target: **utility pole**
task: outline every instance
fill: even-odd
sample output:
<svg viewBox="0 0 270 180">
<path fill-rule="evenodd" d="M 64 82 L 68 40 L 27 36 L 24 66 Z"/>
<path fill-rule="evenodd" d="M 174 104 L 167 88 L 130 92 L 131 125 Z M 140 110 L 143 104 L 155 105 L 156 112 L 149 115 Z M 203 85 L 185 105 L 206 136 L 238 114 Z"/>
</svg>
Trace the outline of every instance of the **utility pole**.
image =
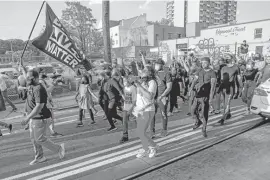
<svg viewBox="0 0 270 180">
<path fill-rule="evenodd" d="M 11 51 L 12 55 L 11 53 L 12 57 L 12 61 L 14 64 L 13 52 L 14 54 L 13 49 L 13 47 L 12 40 L 10 41 L 11 47 Z"/>
<path fill-rule="evenodd" d="M 110 2 L 108 1 L 102 1 L 102 24 L 103 32 L 104 50 L 104 58 L 106 62 L 111 63 L 111 51 L 110 34 L 110 26 L 109 22 L 110 18 Z"/>
</svg>

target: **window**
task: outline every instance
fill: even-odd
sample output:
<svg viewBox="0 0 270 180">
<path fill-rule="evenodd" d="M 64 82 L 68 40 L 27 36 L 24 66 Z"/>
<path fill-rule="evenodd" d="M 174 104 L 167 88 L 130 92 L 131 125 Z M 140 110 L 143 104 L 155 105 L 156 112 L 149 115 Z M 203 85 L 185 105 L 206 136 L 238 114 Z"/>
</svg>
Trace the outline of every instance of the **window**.
<svg viewBox="0 0 270 180">
<path fill-rule="evenodd" d="M 115 42 L 116 46 L 118 44 L 118 40 L 116 40 Z"/>
<path fill-rule="evenodd" d="M 168 33 L 168 39 L 172 39 L 173 35 L 172 33 Z"/>
<path fill-rule="evenodd" d="M 261 38 L 262 38 L 262 28 L 256 28 L 254 31 L 254 39 Z"/>
<path fill-rule="evenodd" d="M 159 39 L 159 35 L 157 33 L 156 35 L 156 41 L 160 40 Z"/>
<path fill-rule="evenodd" d="M 178 34 L 178 38 L 181 38 L 182 37 L 181 34 Z"/>
</svg>

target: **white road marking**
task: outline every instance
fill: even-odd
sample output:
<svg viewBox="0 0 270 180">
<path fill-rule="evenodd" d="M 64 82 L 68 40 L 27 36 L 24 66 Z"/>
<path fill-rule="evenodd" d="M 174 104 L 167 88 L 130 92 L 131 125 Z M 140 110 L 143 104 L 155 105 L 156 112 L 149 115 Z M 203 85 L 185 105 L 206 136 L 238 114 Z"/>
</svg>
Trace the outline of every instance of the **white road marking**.
<svg viewBox="0 0 270 180">
<path fill-rule="evenodd" d="M 106 160 L 99 162 L 95 164 L 92 164 L 92 160 L 87 161 L 79 164 L 74 165 L 73 167 L 71 166 L 47 174 L 47 178 L 49 176 L 53 176 L 45 180 L 56 180 L 75 175 L 76 174 L 82 173 L 104 165 L 110 164 L 114 162 L 128 158 L 135 155 L 138 152 L 136 151 L 130 152 L 126 154 L 123 154 L 121 152 L 121 151 L 114 154 L 113 152 L 113 158 L 109 159 L 108 160 L 106 156 Z M 193 131 L 189 129 L 190 130 L 186 130 L 187 133 L 183 134 L 182 133 L 184 132 L 181 132 L 182 135 L 174 137 L 175 138 L 170 138 L 167 140 L 163 141 L 160 143 L 158 143 L 159 146 L 163 146 L 172 142 L 174 142 L 189 136 L 199 133 L 198 131 Z M 36 180 L 43 179 L 45 174 L 44 175 L 35 177 L 29 180 Z M 241 116 L 239 116 L 235 118 L 233 119 L 235 120 L 241 119 Z M 58 173 L 62 173 L 58 171 L 68 171 L 68 172 L 61 174 Z M 78 167 L 82 167 L 80 166 L 84 166 L 84 167 L 77 169 Z M 76 169 L 72 171 L 69 171 L 73 169 Z M 60 174 L 55 176 L 54 177 L 55 174 Z M 118 156 L 119 154 L 121 154 L 123 155 Z M 187 131 L 191 131 L 192 132 L 187 132 Z M 178 133 L 172 135 L 174 135 L 174 136 Z M 133 149 L 134 148 L 131 148 L 129 149 Z M 128 150 L 123 150 L 125 151 L 129 150 L 127 149 Z"/>
<path fill-rule="evenodd" d="M 120 145 L 110 148 L 83 156 L 79 157 L 66 161 L 52 165 L 38 169 L 27 172 L 20 174 L 7 178 L 5 179 L 8 180 L 16 179 L 27 176 L 51 169 L 61 166 L 71 163 L 73 163 L 77 161 L 84 160 L 84 159 L 99 155 L 103 153 L 109 152 L 113 150 L 134 144 L 140 141 L 141 140 L 137 140 L 135 141 L 121 145 Z M 190 131 L 190 129 L 178 133 L 172 134 L 166 137 L 155 140 L 158 142 L 166 139 L 171 138 L 177 134 L 181 134 Z M 142 146 L 138 145 L 129 149 L 123 150 L 122 152 L 118 152 L 118 153 L 122 153 L 128 151 L 135 149 L 133 148 L 137 149 Z M 211 120 L 212 120 L 222 116 L 223 115 L 216 115 L 218 116 L 213 116 L 208 119 Z M 185 128 L 193 125 L 188 124 L 190 125 L 186 125 L 179 128 L 173 130 Z M 232 113 L 242 111 L 243 113 L 244 108 L 233 111 L 232 112 Z M 214 123 L 216 122 L 211 122 L 213 123 L 209 123 L 209 125 Z M 197 132 L 195 131 L 197 134 L 198 132 L 197 130 Z M 107 158 L 107 155 L 106 156 Z"/>
</svg>

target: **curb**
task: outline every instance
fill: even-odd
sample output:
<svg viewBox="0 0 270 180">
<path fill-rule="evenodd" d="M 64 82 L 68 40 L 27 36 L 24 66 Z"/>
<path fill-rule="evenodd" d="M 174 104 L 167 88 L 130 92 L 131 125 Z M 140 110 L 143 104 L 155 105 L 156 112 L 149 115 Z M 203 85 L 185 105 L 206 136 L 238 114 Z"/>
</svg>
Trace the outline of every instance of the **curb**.
<svg viewBox="0 0 270 180">
<path fill-rule="evenodd" d="M 136 173 L 133 174 L 120 179 L 118 180 L 129 180 L 137 178 L 149 173 L 171 164 L 175 162 L 190 156 L 194 154 L 198 153 L 209 148 L 213 146 L 221 143 L 235 137 L 244 133 L 260 126 L 270 121 L 266 121 L 262 120 L 262 121 L 258 123 L 251 127 L 246 128 L 239 132 L 235 133 L 217 141 L 212 144 L 208 145 L 206 145 L 198 149 L 185 154 L 174 158 L 157 165 L 155 165 L 151 167 L 140 172 Z"/>
</svg>

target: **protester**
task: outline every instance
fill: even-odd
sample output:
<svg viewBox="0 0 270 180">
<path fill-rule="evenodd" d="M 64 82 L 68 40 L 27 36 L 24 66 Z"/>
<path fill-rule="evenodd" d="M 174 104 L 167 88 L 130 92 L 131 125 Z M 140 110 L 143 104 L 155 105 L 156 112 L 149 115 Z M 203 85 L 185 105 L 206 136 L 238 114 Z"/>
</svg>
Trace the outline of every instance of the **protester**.
<svg viewBox="0 0 270 180">
<path fill-rule="evenodd" d="M 117 105 L 116 100 L 117 95 L 120 93 L 121 96 L 124 100 L 124 93 L 123 91 L 117 82 L 111 76 L 111 71 L 105 71 L 102 75 L 104 79 L 99 93 L 99 102 L 105 113 L 111 127 L 107 130 L 109 131 L 113 131 L 118 129 L 115 126 L 112 117 L 121 121 L 123 120 L 122 117 L 117 114 L 117 108 L 116 110 Z"/>
<path fill-rule="evenodd" d="M 199 128 L 201 124 L 203 124 L 202 131 L 204 137 L 207 137 L 206 128 L 207 123 L 208 119 L 209 108 L 209 104 L 212 104 L 216 85 L 216 75 L 214 71 L 209 67 L 210 65 L 210 59 L 207 57 L 203 57 L 201 60 L 202 65 L 202 69 L 196 72 L 196 74 L 192 83 L 191 88 L 192 90 L 195 86 L 196 91 L 194 102 L 192 106 L 192 112 L 191 110 L 192 115 L 196 120 L 193 129 L 195 129 Z"/>
<path fill-rule="evenodd" d="M 259 75 L 260 75 L 258 79 L 259 82 L 262 83 L 263 83 L 270 78 L 270 56 L 266 56 L 265 59 L 265 66 L 260 70 Z"/>
<path fill-rule="evenodd" d="M 213 114 L 220 114 L 221 97 L 221 93 L 222 92 L 218 91 L 220 87 L 221 83 L 221 72 L 222 68 L 226 65 L 224 63 L 223 65 L 224 59 L 222 58 L 219 60 L 213 61 L 213 69 L 215 72 L 217 81 L 216 79 L 216 86 L 214 95 L 213 106 L 213 112 L 210 113 Z"/>
<path fill-rule="evenodd" d="M 49 127 L 51 135 L 51 137 L 62 136 L 64 136 L 63 135 L 55 131 L 55 119 L 54 110 L 53 112 L 54 105 L 52 97 L 52 92 L 54 88 L 55 84 L 51 83 L 52 84 L 47 83 L 45 79 L 48 77 L 42 68 L 40 68 L 39 71 L 40 71 L 39 78 L 39 83 L 46 89 L 47 95 L 47 99 L 48 101 L 46 105 L 47 105 L 47 107 L 51 112 L 51 123 Z"/>
<path fill-rule="evenodd" d="M 46 107 L 47 99 L 47 94 L 46 90 L 39 82 L 39 73 L 35 70 L 31 70 L 27 72 L 27 82 L 29 89 L 27 94 L 26 105 L 27 114 L 28 114 L 25 118 L 21 123 L 24 126 L 30 122 L 30 137 L 34 147 L 35 155 L 35 159 L 29 164 L 32 165 L 43 162 L 47 161 L 43 154 L 43 146 L 56 153 L 59 155 L 60 159 L 64 158 L 65 152 L 64 144 L 58 145 L 52 142 L 46 138 L 46 132 L 49 122 L 50 117 L 51 119 L 51 114 L 50 110 Z"/>
<path fill-rule="evenodd" d="M 123 135 L 120 141 L 120 143 L 124 143 L 124 142 L 128 141 L 128 122 L 135 106 L 136 105 L 137 93 L 136 87 L 133 85 L 132 84 L 134 81 L 133 76 L 130 75 L 132 74 L 130 74 L 123 78 L 124 92 L 125 99 L 124 103 L 123 112 Z"/>
<path fill-rule="evenodd" d="M 239 95 L 240 88 L 241 90 L 242 88 L 242 81 L 239 67 L 235 64 L 234 63 L 233 56 L 230 54 L 226 54 L 224 58 L 226 60 L 227 64 L 227 65 L 222 68 L 221 73 L 221 84 L 219 90 L 220 93 L 221 91 L 224 101 L 224 112 L 222 117 L 220 121 L 217 122 L 221 124 L 222 125 L 223 125 L 225 120 L 231 118 L 230 108 L 231 100 Z"/>
<path fill-rule="evenodd" d="M 149 127 L 150 122 L 151 122 L 154 117 L 155 113 L 155 105 L 154 98 L 157 92 L 157 85 L 155 81 L 156 80 L 150 79 L 150 73 L 149 71 L 144 69 L 140 75 L 142 82 L 143 83 L 136 82 L 135 84 L 137 88 L 137 94 L 136 105 L 134 109 L 134 115 L 138 118 L 136 119 L 137 125 L 137 133 L 142 143 L 143 149 L 142 151 L 138 153 L 136 157 L 140 158 L 144 157 L 148 155 L 150 159 L 156 155 L 157 146 L 153 140 L 151 138 L 146 132 Z"/>
<path fill-rule="evenodd" d="M 88 124 L 95 124 L 94 115 L 95 114 L 98 112 L 95 108 L 94 106 L 93 97 L 98 100 L 98 99 L 92 91 L 90 86 L 90 82 L 88 76 L 84 74 L 80 82 L 79 88 L 76 95 L 75 94 L 75 99 L 79 106 L 79 122 L 77 123 L 77 127 L 82 127 L 83 125 L 82 121 L 83 115 L 83 111 L 88 109 L 92 122 Z M 79 100 L 77 99 L 78 97 L 79 95 Z"/>
<path fill-rule="evenodd" d="M 163 69 L 165 64 L 163 60 L 162 59 L 158 59 L 155 63 L 155 68 L 156 74 L 155 78 L 157 82 L 158 86 L 158 97 L 156 103 L 156 112 L 158 108 L 159 109 L 162 116 L 162 124 L 163 128 L 161 132 L 160 136 L 163 137 L 167 136 L 168 132 L 167 131 L 168 119 L 167 112 L 168 100 L 170 92 L 172 88 L 172 80 L 171 73 L 164 71 L 164 69 Z M 153 138 L 155 135 L 155 122 L 156 120 L 154 115 L 154 118 L 152 122 L 151 121 L 150 130 Z"/>
<path fill-rule="evenodd" d="M 177 101 L 178 96 L 180 96 L 180 92 L 181 90 L 180 88 L 182 87 L 181 82 L 181 78 L 179 74 L 177 74 L 177 70 L 174 66 L 172 69 L 171 67 L 172 83 L 172 88 L 170 92 L 170 107 L 169 111 L 168 116 L 172 116 L 173 114 L 173 111 L 174 107 L 178 109 L 175 111 L 174 112 L 178 112 L 180 111 L 180 107 L 179 109 Z"/>
<path fill-rule="evenodd" d="M 5 103 L 1 92 L 0 93 L 0 112 L 3 111 L 7 110 L 6 109 Z M 10 134 L 12 130 L 12 124 L 8 124 L 4 122 L 0 121 L 0 126 L 4 127 L 9 129 Z M 4 136 L 3 135 L 1 131 L 1 128 L 0 130 L 0 137 Z"/>
<path fill-rule="evenodd" d="M 12 103 L 8 96 L 8 90 L 7 85 L 5 80 L 5 76 L 7 77 L 5 74 L 1 73 L 0 74 L 0 87 L 1 93 L 5 101 L 9 103 L 8 104 L 12 107 L 12 111 L 17 111 L 17 110 L 16 106 Z"/>
<path fill-rule="evenodd" d="M 250 113 L 250 108 L 251 102 L 253 95 L 254 89 L 256 88 L 258 76 L 258 69 L 255 69 L 254 67 L 254 63 L 253 61 L 249 61 L 246 66 L 246 70 L 243 75 L 244 80 L 244 84 L 242 92 L 242 98 L 243 102 L 247 104 L 246 115 L 249 115 Z"/>
</svg>

